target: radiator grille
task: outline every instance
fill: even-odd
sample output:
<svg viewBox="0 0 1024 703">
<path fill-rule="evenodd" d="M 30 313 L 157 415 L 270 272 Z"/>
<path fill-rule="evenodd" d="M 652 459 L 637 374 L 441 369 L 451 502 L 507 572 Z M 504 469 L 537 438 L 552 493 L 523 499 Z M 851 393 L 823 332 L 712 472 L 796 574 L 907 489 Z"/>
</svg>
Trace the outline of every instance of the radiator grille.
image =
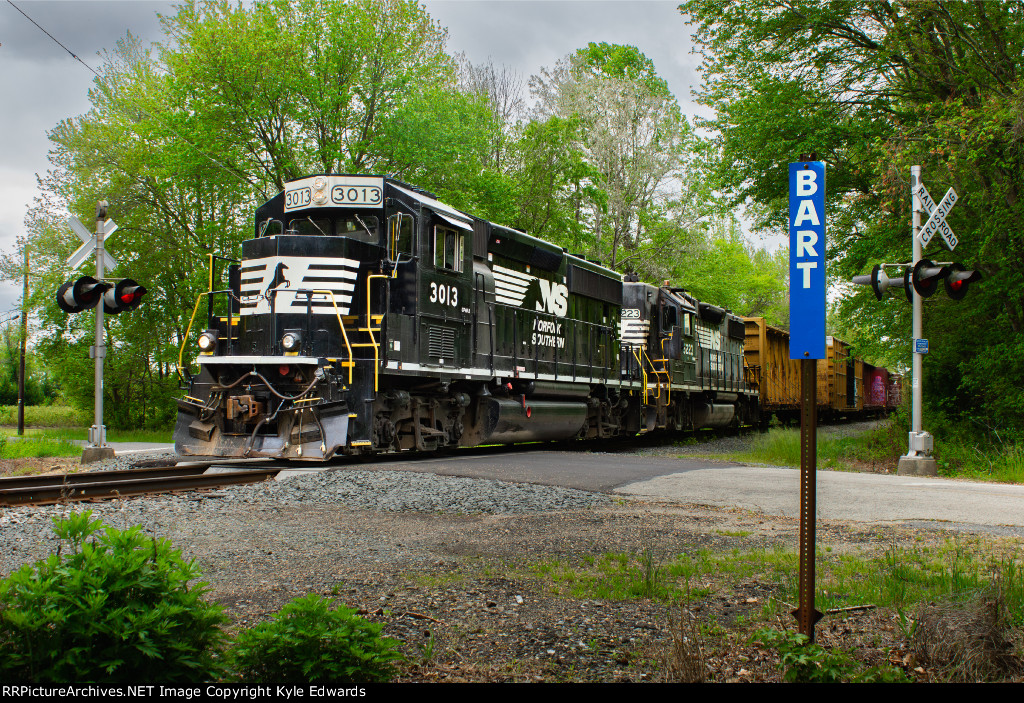
<svg viewBox="0 0 1024 703">
<path fill-rule="evenodd" d="M 437 358 L 449 360 L 454 358 L 455 354 L 455 331 L 452 329 L 437 327 L 428 327 L 428 356 L 432 358 Z"/>
</svg>

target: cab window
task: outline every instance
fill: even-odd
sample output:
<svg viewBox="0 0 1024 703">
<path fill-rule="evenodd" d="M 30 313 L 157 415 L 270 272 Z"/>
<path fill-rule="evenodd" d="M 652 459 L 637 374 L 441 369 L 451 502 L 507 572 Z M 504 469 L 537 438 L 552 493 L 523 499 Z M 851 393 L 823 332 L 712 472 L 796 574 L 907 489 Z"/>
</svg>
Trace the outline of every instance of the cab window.
<svg viewBox="0 0 1024 703">
<path fill-rule="evenodd" d="M 377 216 L 352 213 L 348 215 L 340 217 L 337 222 L 337 235 L 348 238 L 377 244 L 379 240 L 379 222 Z"/>
<path fill-rule="evenodd" d="M 292 235 L 313 236 L 330 236 L 333 232 L 333 227 L 331 221 L 325 218 L 318 218 L 307 217 L 303 218 L 297 218 L 289 221 L 286 234 Z"/>
<path fill-rule="evenodd" d="M 464 242 L 464 237 L 461 231 L 439 225 L 435 227 L 434 246 L 434 263 L 436 268 L 459 272 L 463 272 Z"/>
</svg>

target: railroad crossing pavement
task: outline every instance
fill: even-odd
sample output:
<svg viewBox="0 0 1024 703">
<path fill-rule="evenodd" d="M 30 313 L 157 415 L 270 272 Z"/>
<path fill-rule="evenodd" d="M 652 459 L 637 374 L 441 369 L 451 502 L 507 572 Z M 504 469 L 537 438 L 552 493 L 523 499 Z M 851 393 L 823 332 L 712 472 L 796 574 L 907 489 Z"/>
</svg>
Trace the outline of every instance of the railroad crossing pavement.
<svg viewBox="0 0 1024 703">
<path fill-rule="evenodd" d="M 174 444 L 149 442 L 108 442 L 108 445 L 114 448 L 116 456 L 151 453 L 174 452 Z M 88 440 L 72 440 L 73 443 L 79 446 L 84 446 L 88 444 Z"/>
<path fill-rule="evenodd" d="M 819 518 L 868 522 L 926 522 L 935 527 L 983 526 L 988 531 L 1024 534 L 1024 486 L 924 477 L 826 471 L 817 473 L 817 504 Z M 614 492 L 633 496 L 659 498 L 682 502 L 735 507 L 776 515 L 799 518 L 799 470 L 794 468 L 734 466 L 695 470 L 660 476 L 620 486 Z"/>
<path fill-rule="evenodd" d="M 538 451 L 468 452 L 411 461 L 399 459 L 365 462 L 349 466 L 355 470 L 399 470 L 543 484 L 689 503 L 734 507 L 776 515 L 798 517 L 799 493 L 799 469 L 757 466 L 692 458 L 661 457 L 627 453 Z M 1024 534 L 1024 486 L 921 477 L 826 471 L 818 471 L 818 513 L 820 518 L 866 522 L 910 522 L 961 529 L 976 528 L 995 533 Z"/>
</svg>

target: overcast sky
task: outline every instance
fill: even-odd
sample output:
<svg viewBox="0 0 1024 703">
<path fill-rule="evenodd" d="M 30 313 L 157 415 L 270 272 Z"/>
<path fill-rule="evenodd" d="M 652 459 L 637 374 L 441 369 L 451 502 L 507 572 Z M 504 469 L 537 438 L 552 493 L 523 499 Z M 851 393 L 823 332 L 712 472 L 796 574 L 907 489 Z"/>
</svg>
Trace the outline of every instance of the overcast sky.
<svg viewBox="0 0 1024 703">
<path fill-rule="evenodd" d="M 659 74 L 667 81 L 685 113 L 692 117 L 696 110 L 689 91 L 700 83 L 696 71 L 699 58 L 691 53 L 690 30 L 677 8 L 678 3 L 659 0 L 579 0 L 554 2 L 529 0 L 428 0 L 423 3 L 432 17 L 449 30 L 448 50 L 452 53 L 463 51 L 474 64 L 492 59 L 496 65 L 508 65 L 522 75 L 524 85 L 531 75 L 591 41 L 634 45 L 652 59 Z M 0 95 L 4 95 L 0 121 L 0 249 L 7 255 L 14 250 L 28 206 L 37 193 L 36 175 L 48 169 L 48 133 L 60 120 L 87 112 L 93 74 L 5 0 L 0 0 Z M 148 42 L 163 38 L 157 13 L 172 14 L 174 3 L 132 0 L 14 0 L 14 4 L 88 65 L 98 70 L 102 50 L 111 49 L 128 31 Z M 0 283 L 0 317 L 20 304 L 20 284 Z M 116 232 L 107 245 L 116 257 L 118 246 Z M 67 237 L 74 243 L 75 235 L 68 230 Z"/>
</svg>

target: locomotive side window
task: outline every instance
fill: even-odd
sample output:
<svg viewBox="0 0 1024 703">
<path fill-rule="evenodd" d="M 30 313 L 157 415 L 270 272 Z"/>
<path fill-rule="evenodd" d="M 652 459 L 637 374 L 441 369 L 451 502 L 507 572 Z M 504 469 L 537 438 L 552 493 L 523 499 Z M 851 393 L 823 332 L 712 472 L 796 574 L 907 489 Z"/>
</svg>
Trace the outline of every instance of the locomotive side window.
<svg viewBox="0 0 1024 703">
<path fill-rule="evenodd" d="M 316 218 L 307 217 L 303 218 L 297 218 L 289 221 L 286 234 L 306 236 L 313 235 L 328 236 L 333 234 L 333 226 L 331 220 L 324 218 Z"/>
<path fill-rule="evenodd" d="M 459 272 L 463 272 L 464 244 L 464 237 L 461 231 L 439 225 L 435 227 L 434 246 L 434 263 L 436 268 Z"/>
<path fill-rule="evenodd" d="M 403 213 L 397 213 L 388 219 L 388 258 L 396 262 L 401 254 L 411 255 L 413 242 L 413 216 Z"/>
<path fill-rule="evenodd" d="M 353 213 L 337 220 L 337 235 L 372 243 L 378 243 L 378 230 L 379 222 L 376 216 Z"/>
<path fill-rule="evenodd" d="M 663 310 L 662 323 L 662 331 L 668 333 L 672 331 L 673 327 L 678 326 L 678 312 L 676 308 L 668 304 Z"/>
<path fill-rule="evenodd" d="M 692 336 L 692 315 L 689 313 L 683 313 L 683 333 L 688 336 Z"/>
</svg>

